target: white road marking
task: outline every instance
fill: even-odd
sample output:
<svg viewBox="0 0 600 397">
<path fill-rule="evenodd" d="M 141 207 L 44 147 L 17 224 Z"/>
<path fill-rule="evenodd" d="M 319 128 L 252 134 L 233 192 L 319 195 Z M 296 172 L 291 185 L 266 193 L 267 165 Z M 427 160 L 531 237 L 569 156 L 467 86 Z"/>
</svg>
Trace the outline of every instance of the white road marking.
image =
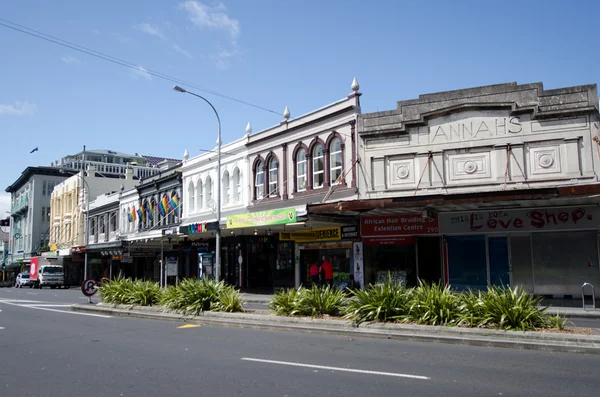
<svg viewBox="0 0 600 397">
<path fill-rule="evenodd" d="M 308 368 L 320 369 L 344 372 L 360 373 L 364 374 L 375 375 L 398 377 L 415 379 L 426 380 L 430 380 L 430 377 L 409 374 L 395 373 L 375 371 L 355 369 L 335 367 L 316 365 L 299 363 L 282 361 L 268 360 L 244 357 L 240 360 L 274 364 L 281 365 L 301 367 Z"/>
<path fill-rule="evenodd" d="M 64 305 L 46 304 L 40 301 L 31 301 L 9 300 L 0 300 L 0 303 L 2 303 L 15 306 L 48 311 L 62 313 L 70 314 L 87 316 L 103 318 L 111 318 L 111 316 L 97 314 L 77 312 L 62 310 L 52 309 L 44 306 L 64 307 L 72 305 Z M 34 304 L 38 302 L 40 304 Z M 22 303 L 15 303 L 20 302 Z"/>
<path fill-rule="evenodd" d="M 73 305 L 69 304 L 24 304 L 19 306 L 28 307 L 70 307 Z"/>
</svg>

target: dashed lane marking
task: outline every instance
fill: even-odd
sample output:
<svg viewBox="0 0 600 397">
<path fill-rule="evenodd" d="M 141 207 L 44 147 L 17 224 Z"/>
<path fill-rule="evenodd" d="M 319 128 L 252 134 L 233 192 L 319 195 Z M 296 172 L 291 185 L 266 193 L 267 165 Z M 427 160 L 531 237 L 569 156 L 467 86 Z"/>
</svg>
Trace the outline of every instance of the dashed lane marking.
<svg viewBox="0 0 600 397">
<path fill-rule="evenodd" d="M 1 303 L 14 306 L 47 311 L 60 313 L 86 316 L 104 318 L 111 318 L 111 316 L 97 314 L 77 312 L 62 310 L 54 309 L 49 307 L 70 307 L 71 305 L 54 304 L 50 304 L 45 302 L 39 301 L 13 300 L 0 300 L 0 304 Z"/>
<path fill-rule="evenodd" d="M 343 372 L 359 373 L 364 374 L 407 378 L 423 380 L 430 380 L 430 377 L 409 374 L 385 372 L 366 370 L 346 368 L 317 365 L 316 365 L 293 362 L 279 361 L 244 357 L 240 360 L 246 361 L 250 361 L 257 362 L 280 365 L 319 369 Z"/>
</svg>

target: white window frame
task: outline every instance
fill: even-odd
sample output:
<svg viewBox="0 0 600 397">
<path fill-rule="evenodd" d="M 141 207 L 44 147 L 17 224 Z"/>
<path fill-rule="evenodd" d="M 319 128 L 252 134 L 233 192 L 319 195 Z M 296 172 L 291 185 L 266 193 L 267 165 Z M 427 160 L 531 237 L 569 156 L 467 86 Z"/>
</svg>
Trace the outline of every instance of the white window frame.
<svg viewBox="0 0 600 397">
<path fill-rule="evenodd" d="M 330 157 L 329 165 L 330 171 L 329 169 L 330 175 L 330 181 L 331 185 L 338 184 L 337 180 L 342 176 L 343 170 L 343 151 L 341 145 L 341 140 L 336 137 L 331 141 L 329 149 L 330 151 L 329 155 Z M 334 162 L 334 158 L 339 155 L 340 161 L 340 166 L 333 166 Z M 332 150 L 336 141 L 339 146 L 339 150 L 333 152 Z M 339 170 L 339 176 L 334 178 L 334 171 Z"/>
<path fill-rule="evenodd" d="M 272 157 L 269 161 L 268 168 L 268 189 L 269 197 L 276 197 L 278 194 L 278 163 L 276 158 Z M 272 176 L 273 171 L 275 177 L 273 182 Z M 274 167 L 271 165 L 274 164 Z"/>
<path fill-rule="evenodd" d="M 303 148 L 298 151 L 296 158 L 296 188 L 297 192 L 306 191 L 307 177 L 307 168 L 308 162 L 307 164 L 306 150 Z M 300 174 L 300 165 L 304 165 L 304 172 Z M 300 182 L 301 178 L 304 180 L 304 187 L 302 187 Z M 300 154 L 303 153 L 303 159 L 300 159 Z"/>
<path fill-rule="evenodd" d="M 261 160 L 256 164 L 255 171 L 254 185 L 255 191 L 255 198 L 256 200 L 260 200 L 264 198 L 264 168 L 263 164 L 264 164 L 262 160 Z M 258 183 L 259 179 L 259 176 L 262 181 L 261 183 Z"/>
<path fill-rule="evenodd" d="M 313 148 L 312 155 L 312 163 L 313 189 L 323 188 L 324 184 L 324 179 L 325 167 L 324 160 L 323 145 L 319 143 Z M 321 173 L 323 182 L 319 185 L 316 184 L 317 177 L 315 177 Z M 320 171 L 317 171 L 315 166 L 318 162 L 319 159 L 321 159 L 322 167 Z M 320 146 L 321 152 L 320 156 L 314 156 Z"/>
</svg>

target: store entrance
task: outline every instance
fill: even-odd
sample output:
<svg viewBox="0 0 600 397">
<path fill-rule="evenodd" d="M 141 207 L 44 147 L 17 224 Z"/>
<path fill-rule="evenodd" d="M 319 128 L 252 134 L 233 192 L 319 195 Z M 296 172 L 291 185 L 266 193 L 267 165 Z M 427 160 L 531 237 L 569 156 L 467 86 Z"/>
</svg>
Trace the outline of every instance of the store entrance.
<svg viewBox="0 0 600 397">
<path fill-rule="evenodd" d="M 277 245 L 273 242 L 250 242 L 248 245 L 247 257 L 248 281 L 248 288 L 273 290 L 273 268 L 277 259 Z"/>
<path fill-rule="evenodd" d="M 442 282 L 442 271 L 441 248 L 441 237 L 417 237 L 417 254 L 418 278 L 423 282 L 430 284 Z"/>
</svg>

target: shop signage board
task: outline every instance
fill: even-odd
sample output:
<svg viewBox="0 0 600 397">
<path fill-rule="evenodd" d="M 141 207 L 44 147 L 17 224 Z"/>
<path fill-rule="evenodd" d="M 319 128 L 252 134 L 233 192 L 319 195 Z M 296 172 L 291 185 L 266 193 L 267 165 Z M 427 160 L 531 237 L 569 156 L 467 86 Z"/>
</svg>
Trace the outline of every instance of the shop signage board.
<svg viewBox="0 0 600 397">
<path fill-rule="evenodd" d="M 512 232 L 552 231 L 597 229 L 600 225 L 600 208 L 594 206 L 582 207 L 559 207 L 524 209 L 478 211 L 459 213 L 440 213 L 440 232 L 446 234 L 472 234 Z"/>
<path fill-rule="evenodd" d="M 227 216 L 226 221 L 226 225 L 227 229 L 246 228 L 274 225 L 283 225 L 296 222 L 296 208 L 285 208 L 283 209 L 279 209 L 243 214 L 239 214 Z"/>
<path fill-rule="evenodd" d="M 359 228 L 359 226 L 342 226 L 341 229 L 342 239 L 355 239 L 360 237 Z"/>
<path fill-rule="evenodd" d="M 414 236 L 396 236 L 394 237 L 384 237 L 368 238 L 370 237 L 363 238 L 363 242 L 365 246 L 374 246 L 397 245 L 410 245 L 415 244 L 416 241 Z"/>
<path fill-rule="evenodd" d="M 341 241 L 337 242 L 320 242 L 302 243 L 297 245 L 298 249 L 303 250 L 315 250 L 338 249 L 348 249 L 352 248 L 352 242 L 346 242 Z"/>
<path fill-rule="evenodd" d="M 369 216 L 361 218 L 361 236 L 366 237 L 394 236 L 409 235 L 439 234 L 438 222 L 437 218 L 425 218 L 419 215 L 408 214 L 402 215 L 378 216 Z"/>
<path fill-rule="evenodd" d="M 306 230 L 308 229 L 289 232 L 279 232 L 279 239 L 282 241 L 309 242 L 314 241 L 334 241 L 341 240 L 341 227 L 333 227 L 331 228 L 321 228 Z"/>
<path fill-rule="evenodd" d="M 193 234 L 200 233 L 217 230 L 218 228 L 218 222 L 214 221 L 214 222 L 195 223 L 185 226 L 181 226 L 179 229 L 179 233 L 188 234 L 188 235 Z"/>
</svg>

